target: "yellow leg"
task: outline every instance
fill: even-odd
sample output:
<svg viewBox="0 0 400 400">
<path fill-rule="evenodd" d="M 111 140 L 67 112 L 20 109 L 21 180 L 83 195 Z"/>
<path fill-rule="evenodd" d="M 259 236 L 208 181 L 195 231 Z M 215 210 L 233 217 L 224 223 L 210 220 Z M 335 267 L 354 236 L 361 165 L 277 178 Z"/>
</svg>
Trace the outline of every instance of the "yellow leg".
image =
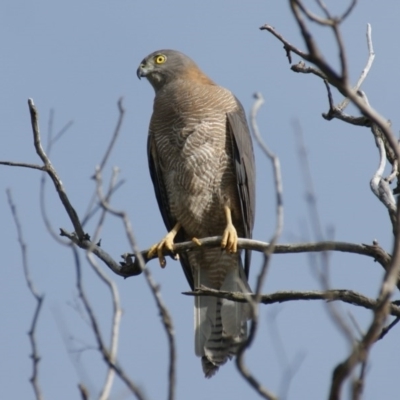
<svg viewBox="0 0 400 400">
<path fill-rule="evenodd" d="M 224 231 L 221 243 L 221 247 L 225 249 L 229 252 L 234 254 L 237 250 L 237 243 L 238 239 L 237 232 L 232 222 L 231 211 L 229 207 L 228 206 L 224 206 L 224 210 L 226 219 L 226 227 Z"/>
<path fill-rule="evenodd" d="M 166 236 L 158 243 L 152 246 L 148 252 L 148 257 L 151 258 L 157 253 L 160 265 L 163 269 L 166 265 L 166 260 L 163 254 L 163 250 L 166 249 L 173 252 L 174 248 L 174 239 L 176 235 L 181 227 L 181 224 L 178 222 Z"/>
</svg>

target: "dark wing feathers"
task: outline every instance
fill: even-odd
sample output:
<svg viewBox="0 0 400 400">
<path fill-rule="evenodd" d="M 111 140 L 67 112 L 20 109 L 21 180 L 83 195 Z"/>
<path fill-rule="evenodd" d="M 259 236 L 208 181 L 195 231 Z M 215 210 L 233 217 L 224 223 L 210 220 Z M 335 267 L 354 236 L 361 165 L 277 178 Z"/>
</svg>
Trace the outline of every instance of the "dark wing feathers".
<svg viewBox="0 0 400 400">
<path fill-rule="evenodd" d="M 168 232 L 173 228 L 177 221 L 173 217 L 170 212 L 167 194 L 162 177 L 162 173 L 159 164 L 155 146 L 152 141 L 151 135 L 148 135 L 147 149 L 149 168 L 152 181 L 159 209 Z M 194 281 L 192 271 L 186 253 L 180 253 L 180 261 L 187 280 L 192 290 L 194 289 Z M 183 229 L 181 227 L 176 237 L 175 242 L 181 242 L 185 241 L 185 237 Z"/>
<path fill-rule="evenodd" d="M 227 120 L 228 130 L 232 135 L 232 139 L 233 153 L 237 183 L 237 187 L 239 196 L 243 222 L 246 238 L 251 238 L 254 224 L 255 208 L 255 173 L 254 156 L 251 138 L 243 108 L 241 107 L 235 112 L 227 113 Z M 251 258 L 251 250 L 245 250 L 245 261 L 244 270 L 248 278 Z"/>
<path fill-rule="evenodd" d="M 176 222 L 172 216 L 170 212 L 167 196 L 167 193 L 163 181 L 160 168 L 159 169 L 158 158 L 156 153 L 156 149 L 153 143 L 150 135 L 149 134 L 147 144 L 147 149 L 149 168 L 152 181 L 156 197 L 158 204 L 163 220 L 168 232 L 172 229 Z"/>
</svg>

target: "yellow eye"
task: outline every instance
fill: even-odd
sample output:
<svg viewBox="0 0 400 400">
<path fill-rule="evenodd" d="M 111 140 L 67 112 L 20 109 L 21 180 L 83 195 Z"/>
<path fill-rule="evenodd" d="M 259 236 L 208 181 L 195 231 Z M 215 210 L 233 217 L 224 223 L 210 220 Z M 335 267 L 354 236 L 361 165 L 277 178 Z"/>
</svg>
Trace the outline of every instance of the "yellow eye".
<svg viewBox="0 0 400 400">
<path fill-rule="evenodd" d="M 158 54 L 160 55 L 155 56 L 154 60 L 156 64 L 162 64 L 166 61 L 166 57 L 164 55 Z"/>
</svg>

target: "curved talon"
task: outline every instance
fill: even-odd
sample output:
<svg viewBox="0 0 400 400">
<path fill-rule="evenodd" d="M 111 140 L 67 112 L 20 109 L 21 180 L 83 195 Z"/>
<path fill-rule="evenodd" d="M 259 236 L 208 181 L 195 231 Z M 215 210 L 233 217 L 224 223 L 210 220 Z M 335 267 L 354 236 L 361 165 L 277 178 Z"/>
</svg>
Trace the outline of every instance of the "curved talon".
<svg viewBox="0 0 400 400">
<path fill-rule="evenodd" d="M 166 265 L 166 260 L 163 254 L 164 250 L 166 249 L 173 253 L 174 251 L 174 239 L 177 233 L 180 228 L 180 223 L 177 223 L 169 233 L 158 243 L 153 245 L 148 252 L 147 257 L 151 258 L 157 253 L 160 265 L 163 269 Z M 175 259 L 179 259 L 179 255 L 175 254 L 174 257 Z"/>
</svg>

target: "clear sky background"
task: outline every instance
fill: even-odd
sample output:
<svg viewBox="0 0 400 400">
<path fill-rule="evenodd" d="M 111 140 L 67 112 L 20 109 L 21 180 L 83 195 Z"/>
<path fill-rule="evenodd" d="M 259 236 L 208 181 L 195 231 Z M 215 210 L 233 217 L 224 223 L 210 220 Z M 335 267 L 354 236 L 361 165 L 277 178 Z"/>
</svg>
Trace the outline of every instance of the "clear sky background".
<svg viewBox="0 0 400 400">
<path fill-rule="evenodd" d="M 322 81 L 313 76 L 292 73 L 280 42 L 257 28 L 268 22 L 294 44 L 304 48 L 286 1 L 259 0 L 145 1 L 128 0 L 108 1 L 3 0 L 0 6 L 0 160 L 40 163 L 33 146 L 27 100 L 31 96 L 39 110 L 43 142 L 47 138 L 50 110 L 54 109 L 54 133 L 73 119 L 73 125 L 52 150 L 52 160 L 79 215 L 83 215 L 95 187 L 91 177 L 109 141 L 118 116 L 117 101 L 122 95 L 126 114 L 118 142 L 104 176 L 109 178 L 112 167 L 119 166 L 125 183 L 113 197 L 113 205 L 129 214 L 139 246 L 145 249 L 165 235 L 147 168 L 146 151 L 147 128 L 152 110 L 153 88 L 136 77 L 137 64 L 150 52 L 164 48 L 178 49 L 193 58 L 212 79 L 233 91 L 249 111 L 254 91 L 262 92 L 266 100 L 258 119 L 263 137 L 281 160 L 284 188 L 285 222 L 281 243 L 313 240 L 305 198 L 305 184 L 301 172 L 293 120 L 301 125 L 316 192 L 320 218 L 327 238 L 357 243 L 371 243 L 375 238 L 387 251 L 391 251 L 392 237 L 388 214 L 369 189 L 369 181 L 378 165 L 378 154 L 373 137 L 367 129 L 323 120 L 320 113 L 327 111 L 327 95 Z M 5 191 L 11 187 L 24 231 L 32 277 L 39 292 L 46 295 L 37 330 L 39 353 L 41 357 L 39 381 L 46 399 L 79 399 L 77 384 L 82 381 L 95 399 L 104 379 L 105 369 L 90 329 L 76 308 L 75 268 L 70 250 L 55 243 L 45 229 L 39 206 L 39 171 L 1 166 L 0 179 L 1 271 L 0 288 L 0 386 L 3 399 L 32 399 L 30 347 L 27 335 L 35 305 L 24 281 L 20 250 Z M 323 302 L 291 302 L 261 308 L 261 329 L 245 361 L 267 388 L 279 394 L 290 383 L 288 399 L 326 399 L 333 368 L 347 356 L 350 346 L 327 315 Z M 393 122 L 394 131 L 399 132 L 400 54 L 398 50 L 400 3 L 396 0 L 382 2 L 362 1 L 342 26 L 352 81 L 356 81 L 367 60 L 366 25 L 371 22 L 376 59 L 363 87 L 372 105 Z M 128 374 L 145 392 L 149 399 L 165 399 L 167 384 L 167 339 L 143 276 L 123 280 L 115 275 L 124 309 L 118 358 Z M 189 288 L 178 263 L 171 260 L 163 271 L 154 260 L 149 264 L 174 321 L 177 344 L 177 399 L 257 399 L 252 389 L 242 381 L 231 361 L 210 380 L 204 379 L 199 359 L 194 356 L 193 331 L 193 299 L 180 294 Z M 394 329 L 385 339 L 374 346 L 368 368 L 364 399 L 392 399 L 397 396 L 400 365 L 399 327 Z M 382 268 L 370 258 L 343 254 L 330 255 L 332 288 L 351 289 L 375 298 L 382 278 Z M 264 292 L 321 289 L 306 254 L 273 256 Z M 267 241 L 273 231 L 276 218 L 271 166 L 257 148 L 257 217 L 254 238 Z M 111 311 L 108 291 L 85 263 L 84 283 L 107 338 Z M 102 236 L 102 247 L 117 259 L 129 249 L 120 221 L 108 218 Z M 55 228 L 73 229 L 50 183 L 46 193 L 47 211 Z M 337 51 L 331 36 L 319 28 L 314 30 L 328 59 L 338 66 Z M 351 314 L 363 330 L 369 325 L 371 313 L 345 304 L 341 308 L 344 318 Z M 126 387 L 117 380 L 111 399 L 130 398 Z M 253 285 L 262 260 L 254 256 L 250 281 Z M 297 373 L 289 381 L 286 368 L 293 367 Z M 348 1 L 332 1 L 339 11 Z M 279 350 L 278 337 L 285 352 Z"/>
</svg>

